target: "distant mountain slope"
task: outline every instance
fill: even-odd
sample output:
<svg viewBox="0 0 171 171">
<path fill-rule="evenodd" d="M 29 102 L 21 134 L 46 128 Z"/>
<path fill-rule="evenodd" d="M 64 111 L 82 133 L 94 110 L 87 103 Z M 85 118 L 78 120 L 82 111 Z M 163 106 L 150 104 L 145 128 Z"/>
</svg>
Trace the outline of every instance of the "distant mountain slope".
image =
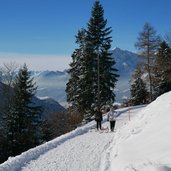
<svg viewBox="0 0 171 171">
<path fill-rule="evenodd" d="M 43 108 L 43 116 L 47 116 L 47 118 L 49 114 L 51 113 L 58 112 L 62 112 L 67 110 L 57 102 L 54 100 L 50 98 L 38 99 L 40 98 L 34 97 L 33 99 L 33 103 L 34 102 L 36 106 L 42 106 Z M 0 100 L 1 98 L 0 103 L 0 116 L 2 113 L 2 109 L 4 105 L 5 96 L 3 92 L 4 87 L 6 87 L 6 85 L 0 82 Z M 12 91 L 12 88 L 10 88 L 12 94 L 13 89 Z"/>
<path fill-rule="evenodd" d="M 66 102 L 66 92 L 65 94 L 66 83 L 68 82 L 69 76 L 66 71 L 61 72 L 59 71 L 48 71 L 36 72 L 32 72 L 36 82 L 37 82 L 38 87 L 37 96 L 42 97 L 47 96 L 52 98 L 59 102 L 61 105 L 65 106 Z M 120 77 L 119 77 L 115 91 L 116 93 L 116 101 L 120 102 L 122 101 L 122 97 L 127 96 L 129 96 L 129 87 L 130 89 L 129 82 L 130 78 L 138 63 L 142 61 L 142 57 L 141 59 L 137 54 L 124 50 L 118 49 L 120 48 L 114 48 L 116 49 L 112 50 L 113 55 L 112 55 L 116 62 L 116 66 L 114 66 L 118 69 Z"/>
<path fill-rule="evenodd" d="M 44 98 L 39 98 L 35 97 L 34 100 L 35 104 L 38 105 L 42 106 L 44 110 L 43 113 L 44 116 L 48 118 L 51 113 L 62 112 L 66 111 L 67 110 L 56 101 L 53 99 L 48 97 Z"/>
<path fill-rule="evenodd" d="M 38 86 L 37 94 L 35 94 L 39 97 L 48 97 L 52 98 L 57 101 L 64 106 L 65 106 L 66 102 L 66 95 L 65 90 L 66 84 L 69 78 L 69 76 L 66 71 L 61 72 L 59 71 L 43 71 L 38 73 L 36 72 L 32 72 L 33 75 Z"/>
<path fill-rule="evenodd" d="M 143 58 L 135 53 L 130 52 L 130 51 L 119 49 L 121 48 L 114 48 L 116 49 L 112 50 L 113 54 L 114 55 L 112 55 L 116 62 L 116 64 L 115 66 L 118 70 L 118 72 L 120 76 L 116 85 L 115 91 L 116 95 L 116 101 L 121 102 L 124 97 L 129 97 L 130 95 L 130 82 L 129 82 L 133 73 L 134 72 L 137 65 L 139 63 L 143 62 L 144 60 Z"/>
<path fill-rule="evenodd" d="M 143 61 L 142 57 L 140 56 L 135 53 L 125 50 L 123 50 L 119 48 L 114 48 L 116 49 L 112 50 L 113 55 L 112 55 L 115 59 L 116 63 L 115 67 L 119 70 L 119 74 L 121 75 L 121 78 L 125 76 L 126 77 L 131 76 L 137 65 L 139 63 Z"/>
</svg>

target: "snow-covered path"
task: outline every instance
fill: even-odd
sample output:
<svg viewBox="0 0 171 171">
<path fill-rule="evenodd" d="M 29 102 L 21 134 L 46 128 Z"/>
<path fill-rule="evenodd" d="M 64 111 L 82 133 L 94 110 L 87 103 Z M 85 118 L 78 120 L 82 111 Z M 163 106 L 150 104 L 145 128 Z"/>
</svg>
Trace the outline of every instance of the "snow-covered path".
<svg viewBox="0 0 171 171">
<path fill-rule="evenodd" d="M 0 165 L 0 171 L 171 171 L 171 153 L 170 146 L 171 138 L 170 134 L 171 126 L 170 122 L 171 120 L 171 91 L 164 94 L 151 103 L 146 107 L 140 106 L 128 108 L 120 109 L 116 124 L 116 132 L 112 133 L 101 133 L 93 131 L 88 131 L 93 127 L 95 127 L 95 122 L 93 121 L 53 140 L 25 152 L 20 155 L 13 158 L 9 158 L 7 161 Z M 106 122 L 106 116 L 104 116 L 103 128 L 109 126 L 109 122 Z"/>
<path fill-rule="evenodd" d="M 114 141 L 115 133 L 109 131 L 109 132 L 104 131 L 103 133 L 99 132 L 97 132 L 93 130 L 94 131 L 89 131 L 77 136 L 72 138 L 68 140 L 42 155 L 36 160 L 31 161 L 31 162 L 22 168 L 22 171 L 35 171 L 41 170 L 42 171 L 55 171 L 53 170 L 62 171 L 70 171 L 68 170 L 77 171 L 105 171 L 110 170 L 110 158 L 111 154 L 110 154 L 112 146 L 111 145 Z M 129 112 L 126 113 L 119 116 L 118 118 L 116 128 L 117 129 L 118 129 L 124 124 L 128 121 L 129 115 L 128 117 Z M 109 122 L 106 122 L 106 118 L 103 119 L 105 120 L 102 127 L 106 128 L 109 126 Z M 136 114 L 137 109 L 135 109 L 130 112 Z M 35 169 L 38 168 L 37 170 Z"/>
<path fill-rule="evenodd" d="M 95 122 L 93 121 L 88 124 L 73 131 L 67 134 L 61 136 L 53 140 L 35 148 L 21 154 L 21 155 L 14 158 L 11 158 L 6 162 L 0 166 L 0 171 L 61 171 L 108 171 L 112 170 L 111 165 L 112 156 L 111 152 L 114 146 L 115 140 L 121 127 L 128 123 L 130 118 L 132 118 L 140 109 L 133 108 L 130 112 L 129 110 L 125 108 L 120 111 L 121 116 L 117 117 L 116 128 L 116 132 L 110 132 L 105 131 L 103 132 L 99 132 L 94 130 L 90 131 L 92 127 L 95 127 Z M 106 121 L 106 116 L 104 116 L 104 120 L 102 126 L 105 128 L 109 127 L 109 122 Z"/>
<path fill-rule="evenodd" d="M 114 133 L 104 133 L 94 132 L 90 132 L 78 136 L 71 139 L 67 141 L 53 149 L 49 151 L 43 155 L 39 157 L 36 161 L 32 161 L 21 170 L 24 171 L 32 171 L 34 167 L 39 169 L 37 170 L 45 171 L 49 170 L 50 171 L 54 171 L 54 169 L 60 171 L 67 171 L 71 170 L 76 171 L 90 171 L 99 170 L 101 159 L 102 154 L 109 148 L 112 141 L 114 137 Z"/>
</svg>

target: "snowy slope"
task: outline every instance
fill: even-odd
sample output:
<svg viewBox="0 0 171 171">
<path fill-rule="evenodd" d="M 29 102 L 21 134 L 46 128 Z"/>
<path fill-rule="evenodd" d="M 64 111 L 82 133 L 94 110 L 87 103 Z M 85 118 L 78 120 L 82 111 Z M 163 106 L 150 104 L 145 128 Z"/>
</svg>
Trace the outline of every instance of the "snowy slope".
<svg viewBox="0 0 171 171">
<path fill-rule="evenodd" d="M 115 148 L 113 148 L 112 167 L 120 171 L 124 171 L 126 170 L 131 171 L 135 170 L 140 171 L 171 171 L 171 152 L 170 148 L 171 136 L 170 137 L 171 126 L 170 121 L 171 123 L 171 91 L 161 96 L 153 102 L 146 107 L 139 115 L 139 117 L 134 120 L 127 125 L 122 128 L 117 136 L 119 137 L 115 145 Z"/>
<path fill-rule="evenodd" d="M 141 107 L 143 106 L 121 109 L 117 118 L 116 132 L 112 133 L 111 132 L 103 133 L 93 131 L 89 131 L 91 127 L 95 127 L 95 122 L 93 121 L 88 124 L 73 131 L 35 148 L 29 150 L 14 158 L 10 158 L 4 163 L 0 165 L 0 171 L 67 171 L 171 171 L 171 155 L 170 144 L 171 138 L 170 134 L 171 126 L 170 122 L 171 120 L 171 91 L 161 96 L 146 107 Z M 106 120 L 106 116 L 104 116 L 103 128 L 109 126 L 109 124 Z"/>
<path fill-rule="evenodd" d="M 90 170 L 95 171 L 104 167 L 103 162 L 109 162 L 106 159 L 106 154 L 111 145 L 115 138 L 115 133 L 100 133 L 93 130 L 91 133 L 90 131 L 92 127 L 95 127 L 95 123 L 93 120 L 92 122 L 69 133 L 61 136 L 53 140 L 35 148 L 29 150 L 14 158 L 9 158 L 8 161 L 0 165 L 0 171 L 20 171 L 18 170 L 27 171 L 27 170 L 34 171 L 45 171 L 49 170 L 54 171 L 83 171 Z M 118 118 L 117 127 L 121 127 L 124 123 L 128 121 L 128 117 L 126 111 L 129 109 L 122 109 L 122 115 Z M 104 118 L 103 128 L 109 126 L 109 124 L 106 120 L 106 115 Z M 134 113 L 135 113 L 137 109 L 133 109 Z"/>
</svg>

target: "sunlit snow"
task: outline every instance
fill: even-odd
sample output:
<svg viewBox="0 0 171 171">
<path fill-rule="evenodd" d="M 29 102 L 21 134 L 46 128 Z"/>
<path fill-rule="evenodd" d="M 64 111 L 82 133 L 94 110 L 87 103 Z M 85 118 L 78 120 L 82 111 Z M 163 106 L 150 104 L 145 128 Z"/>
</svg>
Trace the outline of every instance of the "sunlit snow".
<svg viewBox="0 0 171 171">
<path fill-rule="evenodd" d="M 84 126 L 80 127 L 73 131 L 35 148 L 29 150 L 14 158 L 10 158 L 4 163 L 0 165 L 0 171 L 74 171 L 171 171 L 171 153 L 170 146 L 171 138 L 170 134 L 171 128 L 171 91 L 159 97 L 153 102 L 145 107 L 146 106 L 140 106 L 128 108 L 120 109 L 118 111 L 120 115 L 117 117 L 116 132 L 111 132 L 106 130 L 100 132 L 90 129 L 96 126 L 94 121 L 93 121 Z M 103 123 L 103 127 L 105 128 L 109 127 L 109 122 L 106 121 L 106 116 L 104 116 Z"/>
</svg>

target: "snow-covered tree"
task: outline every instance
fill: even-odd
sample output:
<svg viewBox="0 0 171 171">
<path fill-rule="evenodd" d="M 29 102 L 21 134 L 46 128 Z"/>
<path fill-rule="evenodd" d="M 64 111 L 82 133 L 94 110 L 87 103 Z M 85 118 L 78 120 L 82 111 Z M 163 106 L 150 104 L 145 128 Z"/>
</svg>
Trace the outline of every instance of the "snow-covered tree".
<svg viewBox="0 0 171 171">
<path fill-rule="evenodd" d="M 99 1 L 95 1 L 93 8 L 92 7 L 91 17 L 88 23 L 87 29 L 83 29 L 80 31 L 78 33 L 76 42 L 79 44 L 79 48 L 75 50 L 72 56 L 72 63 L 70 64 L 70 68 L 69 72 L 71 77 L 67 85 L 67 89 L 66 89 L 68 100 L 72 107 L 76 107 L 77 110 L 84 114 L 84 118 L 88 121 L 93 114 L 94 116 L 93 110 L 96 106 L 100 110 L 102 106 L 108 104 L 113 104 L 115 97 L 114 90 L 118 75 L 116 74 L 118 70 L 114 68 L 115 62 L 110 53 L 111 43 L 112 42 L 110 34 L 111 32 L 111 28 L 106 26 L 107 22 L 104 18 L 104 11 L 102 6 Z"/>
<path fill-rule="evenodd" d="M 10 62 L 8 63 L 4 63 L 2 67 L 0 67 L 0 81 L 5 84 L 11 87 L 15 78 L 16 73 L 18 68 L 18 65 L 14 62 Z"/>
<path fill-rule="evenodd" d="M 155 64 L 154 81 L 154 89 L 155 97 L 157 97 L 166 92 L 171 91 L 171 49 L 168 44 L 164 41 L 160 44 L 160 49 L 159 47 L 158 51 Z"/>
<path fill-rule="evenodd" d="M 110 35 L 111 31 L 112 33 L 111 27 L 106 27 L 107 23 L 107 21 L 104 17 L 104 10 L 102 6 L 99 1 L 95 1 L 94 5 L 92 9 L 91 17 L 88 23 L 87 32 L 87 42 L 89 50 L 87 53 L 90 57 L 90 59 L 92 62 L 92 77 L 93 83 L 92 87 L 93 91 L 93 95 L 95 104 L 98 108 L 99 109 L 104 105 L 113 103 L 115 99 L 114 88 L 118 77 L 116 68 L 114 68 L 115 62 L 111 55 L 112 55 L 109 50 L 110 50 L 111 46 L 112 38 Z"/>
<path fill-rule="evenodd" d="M 141 65 L 138 65 L 136 70 L 135 71 L 135 72 L 132 77 L 131 90 L 130 89 L 131 93 L 131 99 L 132 105 L 136 105 L 145 104 L 147 101 L 148 93 L 146 87 L 146 85 L 142 78 L 143 77 L 143 73 L 142 70 Z"/>
<path fill-rule="evenodd" d="M 6 122 L 6 129 L 5 127 L 6 134 L 6 138 L 7 142 L 6 146 L 8 154 L 6 155 L 11 156 L 13 156 L 18 154 L 36 145 L 40 144 L 40 135 L 41 137 L 40 128 L 40 118 L 41 108 L 37 106 L 34 106 L 33 102 L 32 101 L 35 94 L 35 92 L 37 88 L 34 82 L 33 83 L 33 78 L 30 77 L 30 73 L 27 68 L 26 64 L 24 64 L 24 65 L 19 71 L 14 82 L 14 92 L 12 98 L 11 104 L 9 104 L 9 108 L 6 118 L 5 116 Z"/>
<path fill-rule="evenodd" d="M 70 108 L 69 110 L 72 112 L 80 113 L 80 114 L 84 112 L 86 108 L 86 104 L 88 103 L 84 103 L 83 98 L 84 94 L 83 85 L 82 87 L 85 77 L 84 78 L 85 71 L 84 60 L 83 60 L 85 53 L 85 37 L 86 33 L 85 29 L 80 29 L 82 30 L 79 30 L 77 35 L 76 36 L 76 43 L 77 43 L 79 47 L 74 51 L 71 57 L 72 57 L 72 61 L 70 64 L 70 68 L 68 71 L 70 78 L 66 86 L 67 100 L 69 104 Z M 89 98 L 88 96 L 87 98 Z"/>
</svg>

